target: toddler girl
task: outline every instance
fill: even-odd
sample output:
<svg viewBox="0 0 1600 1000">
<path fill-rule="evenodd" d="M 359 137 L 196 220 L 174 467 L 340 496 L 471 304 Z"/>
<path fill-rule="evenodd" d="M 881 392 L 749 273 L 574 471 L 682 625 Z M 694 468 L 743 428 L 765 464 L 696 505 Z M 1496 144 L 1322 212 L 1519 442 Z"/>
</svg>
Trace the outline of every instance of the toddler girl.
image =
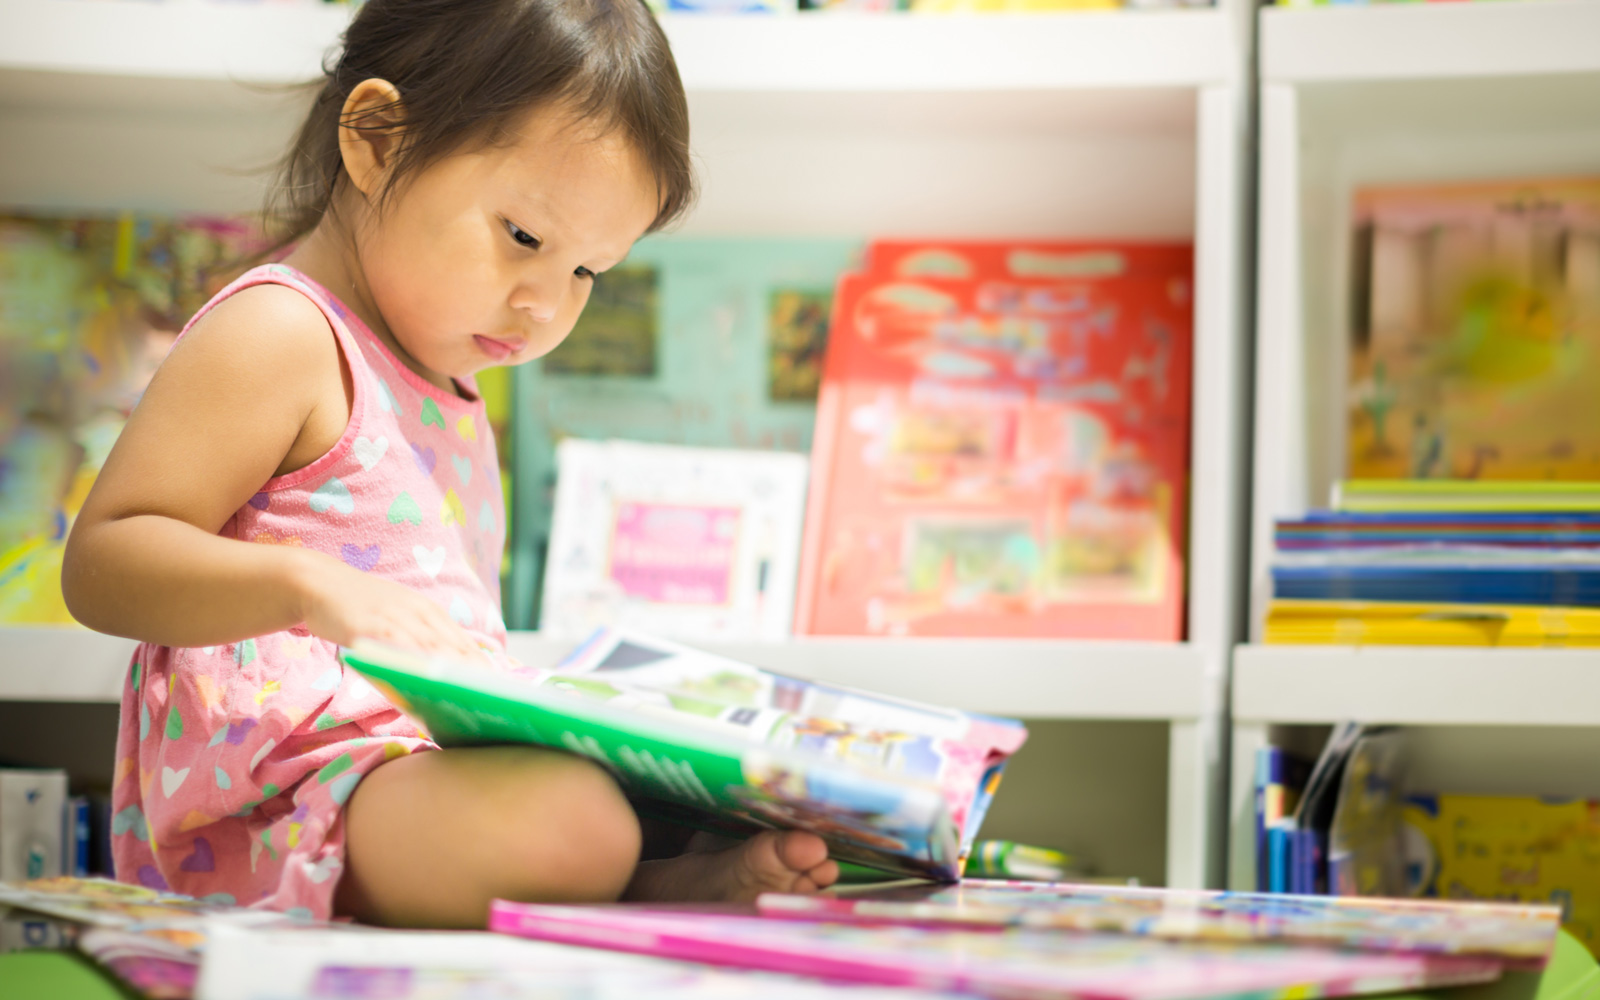
<svg viewBox="0 0 1600 1000">
<path fill-rule="evenodd" d="M 763 890 L 813 891 L 838 877 L 819 837 L 766 832 L 744 843 L 641 862 L 641 824 L 607 772 L 578 757 L 527 747 L 437 750 L 410 719 L 336 661 L 337 646 L 363 637 L 508 665 L 497 593 L 505 525 L 494 445 L 472 374 L 491 365 L 518 365 L 553 350 L 571 330 L 598 275 L 622 260 L 636 239 L 681 215 L 693 197 L 685 97 L 664 35 L 640 0 L 367 0 L 284 165 L 276 211 L 298 247 L 282 262 L 248 271 L 195 315 L 148 388 L 78 518 L 64 563 L 63 588 L 71 611 L 91 628 L 140 639 L 125 686 L 113 786 L 113 849 L 119 878 L 227 902 L 409 926 L 483 926 L 489 900 L 741 899 Z"/>
</svg>

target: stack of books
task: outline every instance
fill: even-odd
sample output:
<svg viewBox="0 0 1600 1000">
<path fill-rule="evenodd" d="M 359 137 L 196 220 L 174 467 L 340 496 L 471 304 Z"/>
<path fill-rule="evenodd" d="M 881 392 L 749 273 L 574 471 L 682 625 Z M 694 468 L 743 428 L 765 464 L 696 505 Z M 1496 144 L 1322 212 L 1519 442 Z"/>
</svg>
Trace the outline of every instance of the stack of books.
<svg viewBox="0 0 1600 1000">
<path fill-rule="evenodd" d="M 1446 480 L 1353 480 L 1335 490 L 1335 507 L 1276 525 L 1272 599 L 1265 626 L 1265 642 L 1281 644 L 1343 644 L 1590 647 L 1600 645 L 1600 484 L 1585 482 L 1493 482 Z"/>
</svg>

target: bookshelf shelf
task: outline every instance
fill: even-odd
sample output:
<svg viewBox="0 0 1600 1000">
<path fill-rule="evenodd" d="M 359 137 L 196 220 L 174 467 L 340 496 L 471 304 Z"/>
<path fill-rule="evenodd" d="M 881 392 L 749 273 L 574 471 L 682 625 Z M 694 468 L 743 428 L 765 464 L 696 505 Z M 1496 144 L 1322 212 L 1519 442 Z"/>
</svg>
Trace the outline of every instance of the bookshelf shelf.
<svg viewBox="0 0 1600 1000">
<path fill-rule="evenodd" d="M 1195 648 L 1182 644 L 1044 641 L 796 639 L 786 643 L 705 646 L 711 650 L 772 669 L 814 679 L 983 712 L 1039 718 L 1152 720 L 1195 720 L 1204 713 L 1203 658 Z M 118 702 L 133 641 L 77 629 L 14 627 L 0 629 L 0 701 Z M 525 663 L 550 666 L 574 644 L 525 632 L 512 634 L 511 651 Z"/>
<path fill-rule="evenodd" d="M 790 17 L 678 15 L 663 18 L 689 90 L 700 92 L 1021 92 L 1092 88 L 1186 88 L 1229 79 L 1233 64 L 1224 12 L 1207 10 L 1089 12 L 1015 17 L 991 16 L 798 15 Z M 243 5 L 187 0 L 129 4 L 98 0 L 5 0 L 0 5 L 0 63 L 9 69 L 92 76 L 288 84 L 311 78 L 350 16 L 348 7 L 309 2 Z"/>
<path fill-rule="evenodd" d="M 1264 82 L 1325 83 L 1390 80 L 1479 79 L 1489 77 L 1600 73 L 1600 8 L 1585 0 L 1525 0 L 1509 4 L 1443 4 L 1300 9 L 1268 7 L 1261 11 L 1261 74 Z"/>
<path fill-rule="evenodd" d="M 1600 726 L 1600 650 L 1477 648 L 1279 646 L 1246 645 L 1235 651 L 1233 682 L 1233 716 L 1237 723 L 1320 724 L 1346 719 L 1412 725 Z"/>
</svg>

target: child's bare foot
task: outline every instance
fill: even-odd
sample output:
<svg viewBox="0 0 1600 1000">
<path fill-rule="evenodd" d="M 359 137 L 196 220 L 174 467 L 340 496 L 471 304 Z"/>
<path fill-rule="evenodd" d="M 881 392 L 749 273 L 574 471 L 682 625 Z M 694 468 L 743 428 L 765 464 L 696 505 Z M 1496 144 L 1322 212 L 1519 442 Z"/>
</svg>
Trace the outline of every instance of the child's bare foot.
<svg viewBox="0 0 1600 1000">
<path fill-rule="evenodd" d="M 675 858 L 641 862 L 623 896 L 625 900 L 661 902 L 749 902 L 762 892 L 813 893 L 832 884 L 838 879 L 838 865 L 828 858 L 826 845 L 819 836 L 801 831 L 766 831 L 733 846 L 714 850 L 694 850 Z"/>
</svg>

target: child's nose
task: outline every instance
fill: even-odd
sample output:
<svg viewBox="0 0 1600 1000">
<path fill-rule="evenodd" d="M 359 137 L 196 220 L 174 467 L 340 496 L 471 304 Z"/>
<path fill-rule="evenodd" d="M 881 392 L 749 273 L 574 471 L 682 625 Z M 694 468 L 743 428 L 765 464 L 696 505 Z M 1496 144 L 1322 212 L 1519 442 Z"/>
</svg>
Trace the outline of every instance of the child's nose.
<svg viewBox="0 0 1600 1000">
<path fill-rule="evenodd" d="M 536 323 L 547 323 L 554 320 L 559 310 L 561 291 L 551 282 L 540 277 L 522 281 L 511 294 L 510 303 L 512 308 Z"/>
</svg>

